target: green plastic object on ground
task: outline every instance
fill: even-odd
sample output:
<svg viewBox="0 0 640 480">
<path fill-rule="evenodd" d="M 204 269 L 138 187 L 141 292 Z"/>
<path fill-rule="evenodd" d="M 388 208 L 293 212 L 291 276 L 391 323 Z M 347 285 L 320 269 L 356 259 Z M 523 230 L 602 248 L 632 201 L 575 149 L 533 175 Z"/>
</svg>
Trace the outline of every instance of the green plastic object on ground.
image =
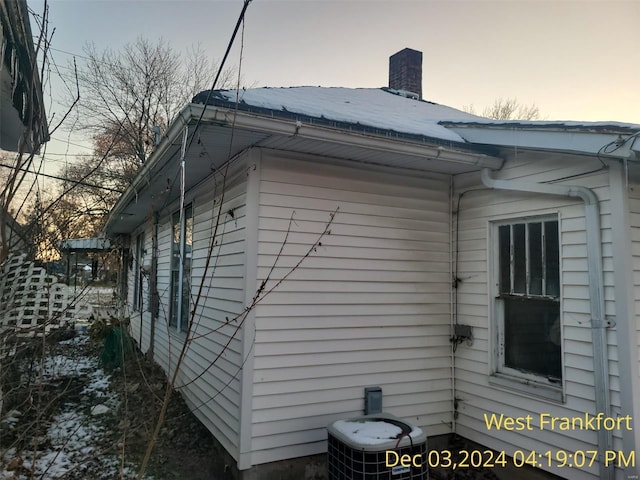
<svg viewBox="0 0 640 480">
<path fill-rule="evenodd" d="M 100 355 L 100 361 L 105 368 L 113 370 L 121 366 L 124 357 L 130 353 L 132 349 L 131 341 L 127 333 L 123 331 L 120 327 L 113 327 L 106 337 L 105 337 L 103 349 Z"/>
</svg>

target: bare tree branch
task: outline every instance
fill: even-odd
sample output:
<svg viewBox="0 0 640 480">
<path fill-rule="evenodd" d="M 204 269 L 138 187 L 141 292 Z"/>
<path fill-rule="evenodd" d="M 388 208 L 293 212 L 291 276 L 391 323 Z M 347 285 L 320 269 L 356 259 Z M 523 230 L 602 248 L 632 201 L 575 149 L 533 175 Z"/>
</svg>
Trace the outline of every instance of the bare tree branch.
<svg viewBox="0 0 640 480">
<path fill-rule="evenodd" d="M 482 116 L 492 119 L 499 120 L 525 120 L 525 121 L 542 119 L 540 113 L 538 106 L 534 104 L 528 105 L 521 104 L 516 98 L 497 98 L 491 106 L 483 108 Z M 474 114 L 477 114 L 473 105 L 464 105 L 461 110 Z"/>
</svg>

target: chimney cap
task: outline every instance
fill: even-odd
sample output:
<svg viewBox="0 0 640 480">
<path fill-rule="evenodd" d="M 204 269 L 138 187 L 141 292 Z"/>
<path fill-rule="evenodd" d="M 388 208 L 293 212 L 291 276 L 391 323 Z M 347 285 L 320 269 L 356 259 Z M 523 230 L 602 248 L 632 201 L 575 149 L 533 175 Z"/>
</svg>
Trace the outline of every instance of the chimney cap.
<svg viewBox="0 0 640 480">
<path fill-rule="evenodd" d="M 390 56 L 390 58 L 402 54 L 414 53 L 419 54 L 420 57 L 422 57 L 422 51 L 420 51 L 406 47 L 406 48 L 403 49 Z"/>
</svg>

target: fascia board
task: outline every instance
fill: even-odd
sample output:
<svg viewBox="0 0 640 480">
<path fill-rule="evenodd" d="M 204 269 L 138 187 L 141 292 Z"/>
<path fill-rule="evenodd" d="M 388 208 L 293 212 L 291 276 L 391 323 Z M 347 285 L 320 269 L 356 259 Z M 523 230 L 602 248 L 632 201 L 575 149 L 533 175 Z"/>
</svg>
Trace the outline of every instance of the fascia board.
<svg viewBox="0 0 640 480">
<path fill-rule="evenodd" d="M 151 175 L 153 170 L 157 168 L 160 164 L 164 155 L 178 137 L 182 132 L 184 127 L 189 124 L 191 117 L 190 108 L 191 104 L 187 104 L 179 113 L 176 118 L 172 123 L 167 133 L 139 171 L 131 184 L 120 197 L 110 212 L 103 230 L 103 235 L 107 237 L 112 223 L 135 197 L 144 187 Z"/>
<path fill-rule="evenodd" d="M 425 145 L 389 138 L 382 138 L 352 131 L 348 132 L 321 126 L 305 124 L 304 122 L 271 118 L 220 108 L 208 107 L 203 118 L 210 122 L 231 125 L 235 123 L 236 127 L 267 133 L 284 135 L 323 141 L 341 145 L 365 148 L 380 151 L 416 156 L 427 159 L 437 159 L 481 167 L 498 168 L 502 165 L 502 159 L 475 152 L 468 152 L 440 146 Z M 204 106 L 199 104 L 192 104 L 193 110 L 201 112 Z"/>
</svg>

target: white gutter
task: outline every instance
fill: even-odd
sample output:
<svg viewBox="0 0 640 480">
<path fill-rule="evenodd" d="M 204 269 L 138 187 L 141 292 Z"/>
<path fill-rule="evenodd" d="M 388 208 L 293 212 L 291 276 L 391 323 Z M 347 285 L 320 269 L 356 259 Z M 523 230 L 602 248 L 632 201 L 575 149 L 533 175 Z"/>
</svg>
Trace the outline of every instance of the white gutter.
<svg viewBox="0 0 640 480">
<path fill-rule="evenodd" d="M 345 146 L 360 147 L 383 152 L 408 154 L 427 159 L 437 159 L 462 164 L 481 167 L 498 168 L 503 164 L 501 159 L 482 154 L 453 149 L 441 146 L 431 146 L 403 140 L 377 136 L 353 131 L 345 132 L 339 129 L 309 124 L 299 121 L 286 120 L 275 117 L 267 117 L 241 111 L 236 113 L 232 110 L 209 106 L 206 110 L 202 121 L 231 125 L 235 118 L 235 128 L 241 128 L 257 132 L 290 136 L 328 142 Z M 192 114 L 199 115 L 205 105 L 191 104 Z"/>
<path fill-rule="evenodd" d="M 478 167 L 501 168 L 502 160 L 492 156 L 439 146 L 434 146 L 398 139 L 382 137 L 351 131 L 343 131 L 339 129 L 308 124 L 298 121 L 263 116 L 231 109 L 199 104 L 188 104 L 182 109 L 159 145 L 142 167 L 131 185 L 120 198 L 112 210 L 105 227 L 106 232 L 119 214 L 145 186 L 153 169 L 157 168 L 160 161 L 166 152 L 178 138 L 184 126 L 194 122 L 202 115 L 202 124 L 210 123 L 230 127 L 235 123 L 235 128 L 273 135 L 293 136 L 347 146 L 358 147 L 380 152 L 397 153 L 413 156 L 426 160 L 439 160 Z"/>
<path fill-rule="evenodd" d="M 490 169 L 484 168 L 481 173 L 481 178 L 484 185 L 494 189 L 536 193 L 577 198 L 582 199 L 585 205 L 585 216 L 587 239 L 587 253 L 593 350 L 595 395 L 596 413 L 602 412 L 605 417 L 612 417 L 609 393 L 608 356 L 606 334 L 606 329 L 609 325 L 604 316 L 604 284 L 602 268 L 602 257 L 599 201 L 597 196 L 591 189 L 581 186 L 568 186 L 534 183 L 518 180 L 504 180 L 492 178 Z M 603 455 L 605 451 L 610 450 L 613 446 L 612 432 L 600 428 L 598 432 L 599 470 L 601 480 L 613 480 L 614 476 L 613 465 L 605 466 Z"/>
</svg>

